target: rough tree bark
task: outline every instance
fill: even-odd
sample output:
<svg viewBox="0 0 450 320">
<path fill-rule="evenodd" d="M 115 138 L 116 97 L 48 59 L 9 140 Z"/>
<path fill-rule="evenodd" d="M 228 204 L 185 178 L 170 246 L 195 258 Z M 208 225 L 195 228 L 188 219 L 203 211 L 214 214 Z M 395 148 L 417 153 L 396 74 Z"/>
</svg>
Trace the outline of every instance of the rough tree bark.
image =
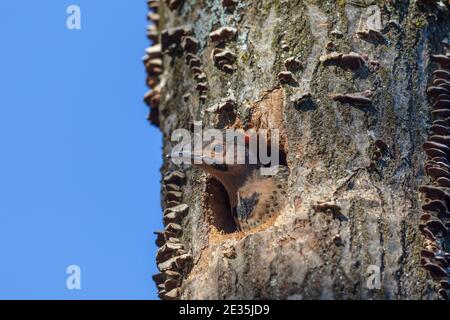
<svg viewBox="0 0 450 320">
<path fill-rule="evenodd" d="M 154 88 L 145 98 L 151 105 L 150 119 L 164 134 L 164 153 L 168 154 L 174 144 L 170 142 L 171 134 L 177 128 L 191 129 L 193 121 L 201 121 L 206 128 L 276 128 L 281 130 L 288 165 L 290 169 L 288 207 L 269 228 L 243 234 L 235 231 L 220 185 L 201 171 L 191 168 L 184 170 L 186 177 L 175 177 L 172 172 L 181 170 L 166 159 L 163 169 L 163 204 L 167 223 L 176 223 L 163 233 L 158 233 L 158 245 L 163 246 L 171 236 L 175 238 L 157 259 L 162 272 L 154 277 L 162 298 L 171 299 L 437 299 L 432 280 L 420 266 L 420 252 L 424 241 L 418 230 L 422 197 L 418 191 L 420 185 L 427 181 L 423 167 L 426 157 L 421 145 L 426 141 L 432 119 L 426 91 L 434 65 L 429 58 L 431 53 L 443 52 L 441 44 L 450 30 L 447 8 L 430 1 L 400 0 L 233 0 L 172 0 L 168 1 L 148 1 L 151 8 L 159 14 L 149 18 L 158 24 L 157 30 L 149 28 L 149 37 L 162 43 L 162 67 L 147 62 L 160 54 L 147 52 L 146 61 L 149 85 Z M 382 287 L 371 289 L 366 285 L 371 266 L 380 267 Z M 228 50 L 237 56 L 223 64 L 213 63 L 214 48 Z M 206 110 L 227 98 L 236 102 L 235 108 L 213 113 Z M 214 42 L 209 34 L 222 27 L 229 27 Z M 336 205 L 327 210 L 316 207 L 321 201 Z M 198 52 L 185 41 L 188 36 L 198 44 Z M 355 98 L 334 95 L 361 93 Z M 172 214 L 174 205 L 182 214 Z"/>
</svg>

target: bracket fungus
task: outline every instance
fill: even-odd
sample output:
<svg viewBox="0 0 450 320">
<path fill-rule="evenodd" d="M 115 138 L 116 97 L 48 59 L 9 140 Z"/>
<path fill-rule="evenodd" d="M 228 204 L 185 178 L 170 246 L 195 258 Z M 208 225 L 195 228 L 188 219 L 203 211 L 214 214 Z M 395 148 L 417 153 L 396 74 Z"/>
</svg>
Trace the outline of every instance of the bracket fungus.
<svg viewBox="0 0 450 320">
<path fill-rule="evenodd" d="M 447 176 L 441 176 L 436 179 L 436 183 L 437 182 L 439 186 L 443 187 L 450 188 L 450 173 L 447 171 L 445 171 L 445 175 Z"/>
<path fill-rule="evenodd" d="M 348 54 L 345 54 L 333 52 L 333 53 L 322 55 L 319 59 L 322 63 L 327 64 L 334 64 L 339 66 L 345 68 L 352 70 L 357 70 L 365 66 L 366 62 L 363 56 L 352 52 Z"/>
<path fill-rule="evenodd" d="M 281 83 L 289 83 L 296 82 L 296 80 L 293 75 L 292 72 L 288 71 L 282 71 L 278 73 L 277 78 Z"/>
<path fill-rule="evenodd" d="M 312 98 L 312 96 L 310 92 L 297 92 L 291 97 L 290 101 L 295 104 L 298 105 L 302 104 L 306 102 Z"/>
<path fill-rule="evenodd" d="M 156 10 L 158 9 L 160 5 L 160 1 L 158 0 L 147 0 L 147 5 L 150 10 Z"/>
<path fill-rule="evenodd" d="M 157 236 L 155 242 L 155 243 L 158 247 L 162 247 L 165 243 L 164 232 L 162 231 L 156 231 L 153 233 Z"/>
<path fill-rule="evenodd" d="M 227 98 L 216 104 L 206 109 L 206 111 L 213 113 L 219 113 L 223 111 L 230 110 L 234 110 L 236 106 L 236 103 L 234 99 L 232 98 Z"/>
<path fill-rule="evenodd" d="M 294 57 L 290 57 L 284 61 L 284 65 L 286 69 L 287 70 L 292 71 L 296 71 L 302 68 L 303 65 L 302 65 L 301 61 Z"/>
<path fill-rule="evenodd" d="M 450 72 L 446 70 L 445 70 L 440 69 L 433 72 L 433 76 L 437 78 L 438 79 L 442 79 L 449 80 L 450 82 Z"/>
<path fill-rule="evenodd" d="M 441 86 L 430 86 L 432 87 L 428 87 L 427 92 L 428 96 L 435 98 L 440 95 L 443 94 L 447 95 L 450 94 L 450 92 L 445 88 Z"/>
<path fill-rule="evenodd" d="M 184 0 L 165 0 L 166 5 L 168 6 L 171 11 L 175 10 L 183 4 Z"/>
<path fill-rule="evenodd" d="M 179 171 L 171 171 L 173 172 L 169 172 L 163 179 L 163 182 L 166 183 L 181 184 L 185 182 L 186 176 L 183 172 Z"/>
<path fill-rule="evenodd" d="M 365 30 L 361 30 L 357 31 L 357 35 L 362 39 L 367 41 L 380 42 L 385 42 L 386 40 L 385 36 L 379 31 L 374 29 L 363 29 Z"/>
<path fill-rule="evenodd" d="M 384 152 L 388 150 L 388 146 L 383 140 L 379 139 L 376 139 L 374 143 L 377 148 L 381 151 Z"/>
<path fill-rule="evenodd" d="M 161 48 L 163 52 L 166 52 L 179 45 L 181 45 L 181 42 L 183 38 L 184 37 L 192 35 L 192 30 L 191 26 L 179 26 L 181 27 L 176 27 L 164 29 L 161 33 Z"/>
<path fill-rule="evenodd" d="M 162 53 L 161 46 L 160 44 L 156 44 L 146 49 L 145 52 L 148 58 L 149 59 L 162 58 Z"/>
<path fill-rule="evenodd" d="M 185 52 L 195 54 L 198 50 L 199 46 L 199 42 L 197 41 L 195 37 L 189 36 L 182 38 L 182 47 Z"/>
<path fill-rule="evenodd" d="M 160 20 L 160 15 L 158 13 L 154 12 L 149 12 L 147 16 L 147 19 L 155 24 L 158 24 Z"/>
<path fill-rule="evenodd" d="M 152 24 L 147 27 L 147 38 L 152 41 L 155 42 L 157 42 L 159 39 L 159 34 L 156 25 Z"/>
<path fill-rule="evenodd" d="M 450 135 L 450 127 L 449 127 L 446 125 L 437 124 L 433 124 L 430 128 L 431 132 L 435 133 L 433 134 Z"/>
<path fill-rule="evenodd" d="M 441 287 L 437 289 L 439 298 L 449 300 L 447 292 L 448 286 L 448 275 L 449 262 L 447 258 L 450 254 L 443 249 L 448 248 L 445 244 L 449 235 L 450 219 L 450 213 L 448 209 L 450 202 L 450 121 L 450 73 L 446 70 L 440 69 L 433 72 L 434 80 L 432 85 L 427 88 L 427 95 L 435 101 L 431 108 L 431 114 L 439 119 L 434 120 L 430 129 L 431 133 L 427 141 L 423 144 L 423 148 L 428 158 L 424 166 L 427 175 L 432 178 L 432 184 L 419 187 L 419 191 L 425 195 L 425 203 L 421 206 L 424 212 L 420 218 L 419 230 L 426 240 L 427 247 L 421 250 L 421 263 L 435 281 L 441 283 L 447 283 L 447 288 Z M 450 58 L 445 55 L 432 55 L 431 60 L 441 65 L 442 69 L 450 66 Z"/>
<path fill-rule="evenodd" d="M 238 4 L 238 0 L 222 0 L 222 6 L 226 8 L 233 8 Z"/>
<path fill-rule="evenodd" d="M 147 92 L 144 97 L 144 102 L 149 106 L 153 108 L 158 108 L 159 106 L 161 94 L 159 89 L 155 88 L 154 89 Z"/>
<path fill-rule="evenodd" d="M 341 211 L 341 207 L 336 204 L 333 202 L 318 202 L 318 203 L 312 206 L 313 210 L 316 212 L 320 212 L 331 213 L 333 216 L 333 218 L 338 218 L 342 215 Z"/>
<path fill-rule="evenodd" d="M 179 298 L 180 294 L 180 288 L 176 288 L 172 290 L 171 291 L 166 293 L 163 297 L 168 300 L 174 300 Z"/>
<path fill-rule="evenodd" d="M 181 191 L 181 187 L 179 185 L 173 184 L 164 184 L 164 189 L 167 191 Z"/>
<path fill-rule="evenodd" d="M 188 212 L 189 208 L 190 207 L 186 204 L 181 204 L 181 205 L 174 207 L 165 209 L 164 212 L 163 221 L 164 219 L 164 224 L 166 225 L 170 223 L 179 223 L 182 217 Z"/>
<path fill-rule="evenodd" d="M 366 92 L 362 93 L 344 94 L 335 94 L 331 95 L 331 98 L 335 101 L 341 102 L 342 103 L 347 104 L 364 107 L 365 106 L 370 106 L 372 103 L 372 99 L 371 101 L 370 96 L 371 95 Z"/>
<path fill-rule="evenodd" d="M 196 89 L 196 90 L 200 92 L 207 91 L 208 89 L 208 84 L 205 82 L 201 82 L 197 84 Z"/>
<path fill-rule="evenodd" d="M 231 72 L 234 70 L 232 65 L 233 65 L 236 59 L 236 55 L 230 51 L 218 48 L 214 48 L 212 52 L 212 59 L 214 63 L 214 65 L 220 69 L 221 70 L 227 72 Z"/>
<path fill-rule="evenodd" d="M 436 264 L 430 263 L 426 263 L 428 264 L 425 264 L 424 268 L 428 270 L 433 279 L 437 280 L 441 280 L 442 279 L 447 278 L 448 275 L 445 269 Z"/>
<path fill-rule="evenodd" d="M 214 31 L 209 34 L 211 41 L 216 42 L 221 42 L 230 40 L 234 39 L 237 33 L 237 29 L 230 27 L 222 27 Z"/>
<path fill-rule="evenodd" d="M 449 67 L 450 65 L 450 57 L 446 55 L 431 55 L 431 61 L 437 63 L 443 67 Z"/>
</svg>

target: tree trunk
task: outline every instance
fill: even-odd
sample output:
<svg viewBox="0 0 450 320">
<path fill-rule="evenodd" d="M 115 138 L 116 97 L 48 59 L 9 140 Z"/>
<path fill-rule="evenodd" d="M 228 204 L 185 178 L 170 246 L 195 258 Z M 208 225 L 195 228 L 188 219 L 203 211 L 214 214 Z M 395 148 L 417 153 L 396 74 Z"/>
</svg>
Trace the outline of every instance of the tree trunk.
<svg viewBox="0 0 450 320">
<path fill-rule="evenodd" d="M 157 62 L 150 63 L 152 52 L 147 52 L 146 61 L 149 85 L 154 89 L 145 98 L 151 106 L 150 121 L 159 126 L 164 136 L 164 153 L 168 154 L 173 146 L 170 135 L 177 128 L 192 129 L 193 121 L 202 121 L 204 128 L 275 128 L 281 130 L 282 146 L 290 170 L 288 206 L 268 228 L 237 233 L 220 184 L 202 171 L 189 167 L 178 175 L 180 169 L 167 159 L 163 167 L 163 202 L 166 224 L 181 225 L 182 231 L 173 226 L 158 234 L 158 245 L 167 245 L 158 255 L 158 264 L 162 273 L 154 276 L 162 299 L 437 299 L 435 284 L 420 264 L 420 254 L 425 242 L 418 229 L 422 202 L 419 186 L 429 182 L 423 167 L 426 157 L 421 145 L 427 140 L 432 119 L 426 90 L 436 66 L 430 61 L 430 54 L 442 52 L 441 42 L 447 35 L 450 23 L 445 7 L 429 1 L 345 0 L 188 0 L 149 1 L 149 6 L 159 13 L 149 18 L 158 24 L 158 35 L 148 34 L 153 40 L 161 41 L 163 70 L 157 69 Z M 234 108 L 212 112 L 206 110 L 228 98 L 235 102 Z M 236 57 L 222 60 L 216 57 L 218 49 L 231 51 Z"/>
</svg>

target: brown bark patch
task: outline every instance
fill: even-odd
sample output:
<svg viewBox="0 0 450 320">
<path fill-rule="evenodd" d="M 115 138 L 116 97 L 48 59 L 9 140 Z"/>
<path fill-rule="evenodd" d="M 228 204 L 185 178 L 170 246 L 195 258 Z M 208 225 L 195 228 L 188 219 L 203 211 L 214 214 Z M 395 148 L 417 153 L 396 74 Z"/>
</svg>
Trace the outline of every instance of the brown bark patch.
<svg viewBox="0 0 450 320">
<path fill-rule="evenodd" d="M 278 87 L 269 91 L 262 92 L 261 99 L 255 102 L 251 103 L 251 107 L 252 113 L 250 122 L 255 129 L 278 129 L 280 133 L 280 148 L 285 151 L 287 151 L 287 137 L 284 124 L 284 113 L 285 91 L 283 88 Z"/>
</svg>

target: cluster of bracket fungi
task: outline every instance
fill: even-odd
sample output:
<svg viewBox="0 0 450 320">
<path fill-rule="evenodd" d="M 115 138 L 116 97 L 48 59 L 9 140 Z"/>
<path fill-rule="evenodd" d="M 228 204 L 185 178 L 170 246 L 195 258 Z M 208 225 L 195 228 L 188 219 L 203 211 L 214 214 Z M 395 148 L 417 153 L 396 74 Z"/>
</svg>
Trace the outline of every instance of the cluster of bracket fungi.
<svg viewBox="0 0 450 320">
<path fill-rule="evenodd" d="M 179 171 L 171 171 L 163 178 L 164 192 L 164 212 L 163 221 L 165 227 L 163 231 L 155 231 L 157 237 L 156 244 L 159 248 L 156 257 L 157 265 L 160 273 L 153 275 L 153 279 L 157 285 L 158 295 L 161 299 L 168 300 L 172 300 L 179 299 L 181 293 L 180 289 L 182 281 L 185 275 L 189 270 L 193 256 L 186 250 L 180 238 L 183 232 L 182 225 L 182 221 L 189 209 L 188 205 L 181 203 L 183 195 L 181 187 L 185 182 L 186 177 L 184 173 Z"/>
<path fill-rule="evenodd" d="M 432 108 L 433 123 L 428 141 L 423 144 L 423 148 L 428 158 L 425 164 L 426 173 L 432 181 L 430 184 L 421 186 L 419 190 L 424 196 L 423 213 L 420 218 L 419 229 L 424 238 L 424 246 L 421 252 L 421 264 L 428 272 L 436 284 L 439 299 L 449 300 L 450 294 L 450 228 L 450 112 L 450 54 L 444 55 L 432 55 L 431 60 L 439 65 L 439 69 L 433 72 L 434 79 L 432 85 L 428 87 L 427 93 L 433 103 Z"/>
<path fill-rule="evenodd" d="M 233 73 L 234 69 L 233 65 L 236 60 L 236 55 L 228 49 L 216 47 L 212 52 L 211 58 L 215 66 L 220 70 L 229 73 Z M 236 37 L 237 31 L 236 29 L 229 27 L 222 27 L 210 33 L 209 36 L 211 41 L 218 44 L 225 43 L 230 40 L 232 40 Z"/>
<path fill-rule="evenodd" d="M 159 108 L 161 92 L 165 82 L 163 75 L 163 56 L 171 56 L 176 58 L 181 52 L 196 82 L 196 89 L 199 94 L 199 102 L 203 104 L 207 100 L 208 82 L 202 67 L 202 60 L 197 54 L 200 48 L 200 42 L 196 39 L 191 26 L 180 26 L 161 30 L 159 25 L 160 17 L 159 12 L 160 6 L 165 4 L 171 11 L 181 12 L 184 0 L 147 0 L 149 10 L 148 19 L 151 23 L 147 29 L 147 36 L 152 42 L 152 46 L 146 49 L 143 60 L 147 73 L 147 84 L 151 90 L 145 94 L 144 100 L 150 107 L 149 121 L 159 127 Z M 181 240 L 183 233 L 182 222 L 189 210 L 188 204 L 182 203 L 183 194 L 182 188 L 185 183 L 186 177 L 184 173 L 179 171 L 170 171 L 163 179 L 164 211 L 163 218 L 164 230 L 155 232 L 158 249 L 156 259 L 159 272 L 152 277 L 156 284 L 159 298 L 166 300 L 180 299 L 182 282 L 192 266 L 192 255 L 185 247 Z M 230 27 L 222 27 L 209 34 L 209 40 L 215 44 L 211 57 L 215 67 L 226 73 L 233 72 L 236 55 L 225 47 L 226 43 L 236 37 L 237 30 Z M 208 112 L 217 113 L 235 108 L 236 102 L 232 96 L 207 109 Z M 222 5 L 226 11 L 233 11 L 238 2 L 234 0 L 222 0 Z M 190 94 L 183 95 L 184 100 L 189 99 Z"/>
<path fill-rule="evenodd" d="M 336 52 L 332 52 L 321 56 L 319 60 L 326 66 L 331 65 L 335 65 L 340 67 L 346 69 L 353 71 L 359 70 L 367 65 L 368 57 L 353 52 L 346 54 Z M 370 90 L 365 90 L 367 91 L 357 93 L 335 94 L 329 95 L 333 100 L 341 103 L 348 104 L 360 107 L 370 106 L 372 102 L 371 98 L 374 93 Z"/>
<path fill-rule="evenodd" d="M 149 10 L 147 17 L 150 23 L 147 29 L 147 36 L 153 45 L 146 49 L 145 54 L 142 60 L 145 66 L 147 73 L 147 86 L 151 89 L 145 94 L 144 99 L 145 103 L 149 106 L 150 110 L 148 120 L 153 124 L 157 126 L 159 125 L 159 110 L 158 112 L 161 93 L 161 76 L 163 72 L 163 65 L 161 45 L 159 41 L 158 25 L 160 20 L 159 10 L 160 2 L 159 0 L 148 0 L 147 2 Z"/>
</svg>

